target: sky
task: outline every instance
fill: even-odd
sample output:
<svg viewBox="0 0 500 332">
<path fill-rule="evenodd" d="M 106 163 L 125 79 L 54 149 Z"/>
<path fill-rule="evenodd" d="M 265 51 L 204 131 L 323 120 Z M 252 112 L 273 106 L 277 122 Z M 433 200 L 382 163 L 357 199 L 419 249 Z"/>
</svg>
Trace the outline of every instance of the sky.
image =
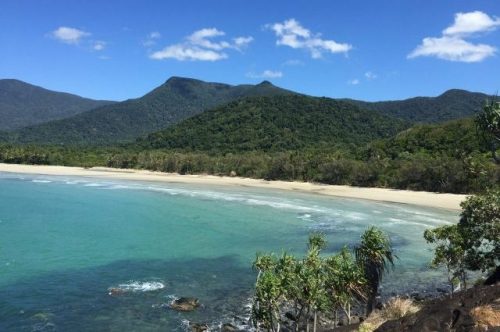
<svg viewBox="0 0 500 332">
<path fill-rule="evenodd" d="M 312 95 L 339 98 L 352 98 L 371 101 L 401 99 L 417 96 L 436 96 L 453 87 L 495 95 L 500 88 L 500 0 L 379 0 L 320 1 L 308 0 L 265 1 L 223 0 L 175 1 L 129 0 L 83 1 L 63 0 L 0 0 L 0 78 L 14 78 L 52 90 L 68 92 L 95 99 L 122 100 L 139 97 L 165 82 L 171 76 L 190 77 L 206 81 L 233 84 L 256 84 L 266 79 L 277 86 Z"/>
</svg>

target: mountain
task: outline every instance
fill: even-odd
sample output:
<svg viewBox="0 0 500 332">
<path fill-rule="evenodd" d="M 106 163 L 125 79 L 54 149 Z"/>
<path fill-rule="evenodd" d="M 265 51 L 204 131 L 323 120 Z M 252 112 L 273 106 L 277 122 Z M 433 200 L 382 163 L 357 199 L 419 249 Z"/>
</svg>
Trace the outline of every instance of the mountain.
<svg viewBox="0 0 500 332">
<path fill-rule="evenodd" d="M 88 99 L 72 94 L 52 91 L 14 79 L 0 79 L 0 130 L 12 130 L 49 121 L 67 118 L 103 105 L 115 103 L 114 102 Z"/>
<path fill-rule="evenodd" d="M 278 151 L 297 150 L 305 148 L 331 148 L 338 144 L 354 143 L 359 144 L 366 143 L 376 138 L 388 137 L 407 127 L 403 122 L 369 111 L 362 110 L 350 103 L 327 98 L 320 98 L 301 95 L 280 96 L 246 98 L 200 114 L 184 121 L 179 124 L 150 135 L 138 143 L 144 148 L 161 148 L 191 151 L 228 152 L 261 151 Z"/>
<path fill-rule="evenodd" d="M 382 114 L 413 122 L 426 123 L 437 123 L 472 116 L 481 110 L 486 100 L 492 97 L 485 94 L 456 89 L 451 89 L 436 97 L 417 97 L 404 100 L 392 101 L 368 102 L 349 99 L 344 99 L 355 104 L 361 108 L 378 112 Z"/>
<path fill-rule="evenodd" d="M 266 81 L 256 85 L 239 85 L 235 86 L 217 83 L 210 83 L 188 78 L 172 77 L 162 85 L 140 98 L 103 106 L 67 119 L 50 122 L 25 128 L 15 132 L 11 135 L 10 140 L 21 143 L 70 144 L 102 144 L 126 142 L 135 140 L 136 138 L 167 127 L 206 110 L 232 101 L 243 97 L 254 96 L 269 96 L 281 94 L 292 94 L 293 92 L 279 88 Z"/>
</svg>

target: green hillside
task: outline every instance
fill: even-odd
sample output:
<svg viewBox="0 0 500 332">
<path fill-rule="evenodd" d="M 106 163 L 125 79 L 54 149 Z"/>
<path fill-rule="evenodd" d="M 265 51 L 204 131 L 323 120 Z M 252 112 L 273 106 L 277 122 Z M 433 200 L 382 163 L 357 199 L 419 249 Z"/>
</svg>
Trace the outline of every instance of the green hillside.
<svg viewBox="0 0 500 332">
<path fill-rule="evenodd" d="M 112 104 L 115 102 L 94 100 L 80 97 L 72 94 L 52 91 L 17 80 L 13 79 L 0 79 L 0 131 L 13 130 L 24 127 L 54 120 L 67 118 L 86 111 L 108 104 Z"/>
<path fill-rule="evenodd" d="M 138 137 L 167 127 L 206 110 L 242 97 L 263 95 L 290 94 L 291 92 L 274 86 L 267 81 L 257 85 L 244 85 L 234 86 L 216 83 L 209 83 L 193 79 L 172 77 L 167 82 L 140 98 L 101 107 L 78 115 L 71 118 L 47 123 L 22 129 L 13 133 L 9 140 L 18 143 L 100 145 L 132 141 Z"/>
<path fill-rule="evenodd" d="M 186 120 L 177 125 L 150 135 L 139 143 L 145 147 L 190 151 L 229 152 L 264 151 L 262 152 L 296 150 L 308 148 L 324 148 L 331 149 L 340 144 L 364 144 L 376 138 L 388 137 L 405 128 L 404 123 L 369 111 L 364 111 L 349 103 L 327 98 L 317 98 L 298 95 L 258 97 L 239 100 L 213 110 L 208 111 Z"/>
<path fill-rule="evenodd" d="M 456 89 L 452 89 L 436 97 L 417 97 L 404 100 L 394 101 L 369 102 L 353 100 L 348 100 L 361 108 L 375 111 L 385 115 L 394 117 L 413 122 L 428 123 L 434 123 L 469 117 L 481 111 L 486 100 L 491 97 L 482 93 L 477 93 Z"/>
</svg>

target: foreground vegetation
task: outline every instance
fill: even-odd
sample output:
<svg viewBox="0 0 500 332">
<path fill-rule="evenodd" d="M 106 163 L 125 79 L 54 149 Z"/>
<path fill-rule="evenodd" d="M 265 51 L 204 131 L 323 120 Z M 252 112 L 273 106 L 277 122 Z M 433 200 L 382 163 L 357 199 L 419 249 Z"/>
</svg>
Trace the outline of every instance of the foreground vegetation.
<svg viewBox="0 0 500 332">
<path fill-rule="evenodd" d="M 493 272 L 500 273 L 500 190 L 491 190 L 484 194 L 470 197 L 460 205 L 463 209 L 459 223 L 454 225 L 447 225 L 428 230 L 424 234 L 425 239 L 435 246 L 435 256 L 432 262 L 432 266 L 437 267 L 441 266 L 445 268 L 452 293 L 457 284 L 461 284 L 463 288 L 467 288 L 468 271 Z"/>
<path fill-rule="evenodd" d="M 285 252 L 278 256 L 271 254 L 258 254 L 253 266 L 258 272 L 252 308 L 252 316 L 254 327 L 270 331 L 279 331 L 284 325 L 296 331 L 313 328 L 315 332 L 319 321 L 331 320 L 334 328 L 339 320 L 339 311 L 347 320 L 347 324 L 351 324 L 351 307 L 356 306 L 365 306 L 367 319 L 360 327 L 360 331 L 372 331 L 385 322 L 416 313 L 420 308 L 407 299 L 395 298 L 388 301 L 381 310 L 371 315 L 382 277 L 394 263 L 395 258 L 388 235 L 373 226 L 362 235 L 360 244 L 352 250 L 345 247 L 336 255 L 327 256 L 320 254 L 327 244 L 323 235 L 316 233 L 309 235 L 308 250 L 303 258 L 298 258 Z M 460 222 L 456 225 L 447 225 L 427 230 L 424 234 L 425 239 L 434 246 L 435 255 L 431 265 L 436 267 L 445 266 L 452 294 L 455 287 L 454 278 L 461 281 L 463 289 L 467 289 L 467 271 L 482 271 L 491 275 L 484 284 L 492 284 L 499 280 L 500 256 L 500 189 L 480 195 L 469 197 L 463 204 Z"/>
<path fill-rule="evenodd" d="M 393 264 L 394 256 L 390 241 L 386 234 L 372 226 L 362 235 L 360 244 L 355 249 L 353 254 L 346 246 L 336 255 L 325 257 L 321 256 L 321 250 L 326 247 L 326 239 L 320 234 L 313 234 L 309 237 L 308 250 L 304 258 L 299 259 L 285 252 L 279 258 L 272 254 L 258 255 L 254 265 L 258 272 L 255 295 L 252 308 L 252 318 L 255 327 L 265 329 L 269 331 L 280 331 L 280 326 L 288 320 L 292 320 L 294 331 L 305 328 L 309 331 L 310 317 L 313 316 L 313 328 L 316 332 L 318 316 L 334 316 L 334 326 L 337 322 L 338 311 L 342 311 L 350 324 L 351 316 L 351 307 L 355 304 L 366 303 L 368 315 L 373 309 L 374 302 L 382 276 L 389 266 Z"/>
</svg>

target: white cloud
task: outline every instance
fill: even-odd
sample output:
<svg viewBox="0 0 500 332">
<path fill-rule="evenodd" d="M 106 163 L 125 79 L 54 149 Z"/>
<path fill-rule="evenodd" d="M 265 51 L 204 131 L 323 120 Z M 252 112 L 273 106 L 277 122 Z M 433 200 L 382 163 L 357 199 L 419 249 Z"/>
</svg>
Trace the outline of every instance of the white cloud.
<svg viewBox="0 0 500 332">
<path fill-rule="evenodd" d="M 148 37 L 150 39 L 157 39 L 161 38 L 161 36 L 160 32 L 156 31 L 154 31 L 150 33 Z"/>
<path fill-rule="evenodd" d="M 290 59 L 292 60 L 288 60 L 283 63 L 283 65 L 288 66 L 301 66 L 305 64 L 301 61 L 296 59 Z"/>
<path fill-rule="evenodd" d="M 98 51 L 103 51 L 106 46 L 106 42 L 102 41 L 95 41 L 92 46 L 93 50 Z"/>
<path fill-rule="evenodd" d="M 254 38 L 250 36 L 246 36 L 248 37 L 238 37 L 233 39 L 235 47 L 238 49 L 245 47 L 254 40 Z"/>
<path fill-rule="evenodd" d="M 180 44 L 176 44 L 167 47 L 160 51 L 155 52 L 149 56 L 152 59 L 158 60 L 169 59 L 175 59 L 180 61 L 184 61 L 188 60 L 193 61 L 214 61 L 221 60 L 227 58 L 227 54 L 218 52 L 212 50 L 208 50 L 193 46 Z"/>
<path fill-rule="evenodd" d="M 427 37 L 423 39 L 421 44 L 416 47 L 407 57 L 411 59 L 422 56 L 430 56 L 445 60 L 468 63 L 479 62 L 494 55 L 498 50 L 493 46 L 485 44 L 474 44 L 464 39 L 473 36 L 483 32 L 493 31 L 500 26 L 500 18 L 493 19 L 485 13 L 477 11 L 466 13 L 457 13 L 453 24 L 442 31 L 442 37 Z"/>
<path fill-rule="evenodd" d="M 283 77 L 283 73 L 281 71 L 265 70 L 261 73 L 256 73 L 250 72 L 246 74 L 247 77 L 252 78 L 279 78 Z"/>
<path fill-rule="evenodd" d="M 348 81 L 347 84 L 352 85 L 358 85 L 360 83 L 359 79 L 352 79 Z"/>
<path fill-rule="evenodd" d="M 203 29 L 196 31 L 186 39 L 193 45 L 199 46 L 201 47 L 218 51 L 231 47 L 231 46 L 227 41 L 213 42 L 209 38 L 213 38 L 226 35 L 223 31 L 218 30 L 215 28 L 210 28 L 206 29 Z"/>
<path fill-rule="evenodd" d="M 480 11 L 473 11 L 475 12 L 463 13 L 457 13 L 455 16 L 454 24 L 443 31 L 443 35 L 452 36 L 463 36 L 483 32 L 495 30 L 496 28 L 500 26 L 500 18 L 496 17 L 494 19 L 484 13 Z"/>
<path fill-rule="evenodd" d="M 237 37 L 233 39 L 233 43 L 224 40 L 214 41 L 214 38 L 225 36 L 225 33 L 215 28 L 206 28 L 196 31 L 187 37 L 185 42 L 171 45 L 166 47 L 162 50 L 155 52 L 150 55 L 151 59 L 159 60 L 166 59 L 175 59 L 181 61 L 216 61 L 228 58 L 228 54 L 222 51 L 228 49 L 239 49 L 249 44 L 253 39 L 253 37 Z"/>
<path fill-rule="evenodd" d="M 145 40 L 142 41 L 142 45 L 145 47 L 150 47 L 157 44 L 157 40 L 161 38 L 161 33 L 157 31 L 153 31 L 148 34 Z"/>
<path fill-rule="evenodd" d="M 377 78 L 378 76 L 374 73 L 370 71 L 366 71 L 364 75 L 367 80 L 373 80 Z"/>
<path fill-rule="evenodd" d="M 314 59 L 321 58 L 324 52 L 335 53 L 346 53 L 352 49 L 352 45 L 344 43 L 338 43 L 333 40 L 322 39 L 320 34 L 314 34 L 309 30 L 303 27 L 299 22 L 292 18 L 281 23 L 276 23 L 265 26 L 273 31 L 278 38 L 276 44 L 281 45 L 288 46 L 295 49 L 304 49 L 308 50 Z"/>
<path fill-rule="evenodd" d="M 84 38 L 91 35 L 91 34 L 85 31 L 74 28 L 61 26 L 57 29 L 53 31 L 52 30 L 51 36 L 56 39 L 64 43 L 71 44 L 77 44 Z"/>
<path fill-rule="evenodd" d="M 413 52 L 408 55 L 408 58 L 414 58 L 420 56 L 434 56 L 441 59 L 452 61 L 457 61 L 470 63 L 471 62 L 479 62 L 488 57 L 493 56 L 496 52 L 496 48 L 485 44 L 474 44 L 459 38 L 453 37 L 430 38 L 424 38 L 424 39 L 421 45 L 418 46 Z"/>
</svg>

